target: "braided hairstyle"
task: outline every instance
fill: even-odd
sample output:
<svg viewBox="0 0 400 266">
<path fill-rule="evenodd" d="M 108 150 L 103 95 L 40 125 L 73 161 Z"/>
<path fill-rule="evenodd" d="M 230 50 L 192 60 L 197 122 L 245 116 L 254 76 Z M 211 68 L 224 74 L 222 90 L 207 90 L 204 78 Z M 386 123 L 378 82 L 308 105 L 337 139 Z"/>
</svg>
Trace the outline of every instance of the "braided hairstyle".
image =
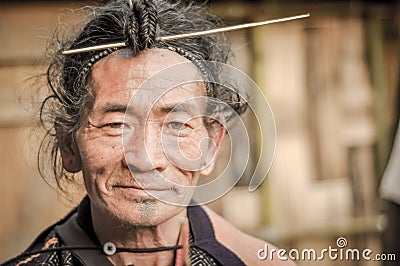
<svg viewBox="0 0 400 266">
<path fill-rule="evenodd" d="M 212 29 L 221 25 L 218 19 L 207 12 L 204 6 L 182 3 L 176 0 L 118 0 L 109 2 L 102 6 L 88 8 L 87 19 L 72 36 L 66 39 L 56 37 L 48 50 L 50 65 L 47 71 L 47 83 L 52 93 L 43 101 L 40 111 L 40 120 L 47 133 L 40 148 L 38 158 L 38 167 L 42 176 L 47 181 L 45 170 L 49 158 L 52 162 L 52 171 L 58 188 L 65 193 L 64 182 L 74 183 L 75 179 L 74 174 L 66 173 L 61 164 L 60 147 L 69 145 L 73 142 L 74 134 L 80 126 L 81 116 L 90 91 L 90 80 L 91 68 L 96 62 L 114 51 L 114 49 L 108 49 L 100 52 L 96 51 L 69 55 L 63 55 L 62 52 L 66 50 L 120 42 L 125 42 L 133 58 L 143 49 L 174 47 L 180 54 L 184 53 L 190 61 L 205 60 L 225 63 L 230 52 L 230 48 L 221 36 L 211 35 L 179 39 L 166 42 L 158 42 L 156 37 L 188 33 Z M 240 114 L 245 111 L 246 105 L 241 100 L 238 93 L 221 86 L 213 85 L 207 88 L 207 95 L 221 100 L 225 102 Z M 56 138 L 55 128 L 61 129 L 65 136 L 62 140 Z M 46 152 L 50 149 L 50 153 Z"/>
</svg>

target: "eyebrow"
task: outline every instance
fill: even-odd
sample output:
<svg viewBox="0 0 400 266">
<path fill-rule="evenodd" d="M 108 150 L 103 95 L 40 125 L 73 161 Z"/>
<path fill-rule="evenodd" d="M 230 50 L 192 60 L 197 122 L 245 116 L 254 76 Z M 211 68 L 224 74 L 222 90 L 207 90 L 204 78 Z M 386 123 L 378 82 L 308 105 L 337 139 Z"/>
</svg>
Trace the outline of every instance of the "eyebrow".
<svg viewBox="0 0 400 266">
<path fill-rule="evenodd" d="M 100 108 L 100 112 L 103 113 L 114 113 L 116 112 L 121 113 L 125 113 L 127 110 L 129 108 L 125 105 L 116 104 L 110 103 L 106 103 L 105 105 Z"/>
<path fill-rule="evenodd" d="M 173 113 L 183 112 L 189 114 L 197 114 L 196 110 L 197 104 L 191 104 L 184 102 L 175 102 L 177 103 L 172 103 L 157 107 L 155 112 L 159 112 L 164 114 Z M 99 112 L 103 114 L 110 113 L 121 113 L 125 114 L 130 109 L 127 105 L 123 105 L 114 103 L 107 103 L 99 108 Z"/>
<path fill-rule="evenodd" d="M 194 108 L 199 106 L 197 105 L 191 104 L 184 102 L 179 102 L 177 103 L 173 103 L 162 106 L 158 108 L 159 111 L 163 113 L 168 113 L 172 112 L 175 113 L 180 112 L 184 112 L 190 114 L 192 114 L 196 109 Z"/>
</svg>

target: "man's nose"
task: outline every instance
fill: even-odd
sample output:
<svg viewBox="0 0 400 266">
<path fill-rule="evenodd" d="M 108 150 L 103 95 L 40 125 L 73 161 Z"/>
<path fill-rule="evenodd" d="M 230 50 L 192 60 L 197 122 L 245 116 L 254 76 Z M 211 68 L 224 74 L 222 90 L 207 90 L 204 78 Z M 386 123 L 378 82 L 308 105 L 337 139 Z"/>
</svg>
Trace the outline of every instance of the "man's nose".
<svg viewBox="0 0 400 266">
<path fill-rule="evenodd" d="M 163 151 L 163 146 L 161 142 L 161 133 L 157 128 L 153 127 L 147 127 L 146 130 L 136 130 L 133 132 L 128 132 L 124 135 L 123 139 L 124 145 L 124 156 L 126 166 L 132 170 L 130 171 L 141 172 L 146 172 L 154 170 L 161 171 L 165 169 L 167 165 L 167 159 Z"/>
</svg>

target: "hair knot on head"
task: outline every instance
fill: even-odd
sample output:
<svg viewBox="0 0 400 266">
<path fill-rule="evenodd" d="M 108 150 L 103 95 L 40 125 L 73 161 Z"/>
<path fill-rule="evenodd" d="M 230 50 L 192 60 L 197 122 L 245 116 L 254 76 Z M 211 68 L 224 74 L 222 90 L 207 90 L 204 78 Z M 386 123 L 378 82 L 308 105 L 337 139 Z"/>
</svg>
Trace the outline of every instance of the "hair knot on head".
<svg viewBox="0 0 400 266">
<path fill-rule="evenodd" d="M 129 0 L 128 3 L 129 7 L 131 10 L 131 14 L 129 15 L 125 30 L 125 34 L 127 38 L 127 42 L 128 46 L 132 49 L 135 54 L 142 50 L 152 47 L 156 41 L 157 35 L 160 30 L 157 30 L 158 26 L 158 20 L 157 7 L 153 1 L 143 0 Z"/>
</svg>

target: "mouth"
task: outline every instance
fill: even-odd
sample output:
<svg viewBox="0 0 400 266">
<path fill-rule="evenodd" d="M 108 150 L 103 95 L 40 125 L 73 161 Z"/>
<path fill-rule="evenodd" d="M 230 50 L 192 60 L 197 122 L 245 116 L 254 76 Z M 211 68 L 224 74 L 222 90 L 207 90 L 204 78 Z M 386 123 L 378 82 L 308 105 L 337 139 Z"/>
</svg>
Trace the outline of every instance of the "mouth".
<svg viewBox="0 0 400 266">
<path fill-rule="evenodd" d="M 112 187 L 115 194 L 127 200 L 136 202 L 146 200 L 159 200 L 169 202 L 176 202 L 178 201 L 176 193 L 172 188 L 163 188 L 152 186 L 146 188 L 136 184 L 135 185 L 129 184 L 130 185 L 123 184 L 119 184 Z"/>
<path fill-rule="evenodd" d="M 136 182 L 131 182 L 127 183 L 117 183 L 112 185 L 112 189 L 116 195 L 125 199 L 131 202 L 136 202 L 146 200 L 154 200 L 166 202 L 168 203 L 181 205 L 184 204 L 188 204 L 188 195 L 188 191 L 181 191 L 177 189 L 173 186 L 170 186 L 151 183 L 144 186 Z"/>
<path fill-rule="evenodd" d="M 131 184 L 127 185 L 123 184 L 118 184 L 111 186 L 115 189 L 125 189 L 130 190 L 147 191 L 163 191 L 172 190 L 169 188 L 164 188 L 152 186 L 146 187 L 144 187 L 138 184 Z"/>
</svg>

